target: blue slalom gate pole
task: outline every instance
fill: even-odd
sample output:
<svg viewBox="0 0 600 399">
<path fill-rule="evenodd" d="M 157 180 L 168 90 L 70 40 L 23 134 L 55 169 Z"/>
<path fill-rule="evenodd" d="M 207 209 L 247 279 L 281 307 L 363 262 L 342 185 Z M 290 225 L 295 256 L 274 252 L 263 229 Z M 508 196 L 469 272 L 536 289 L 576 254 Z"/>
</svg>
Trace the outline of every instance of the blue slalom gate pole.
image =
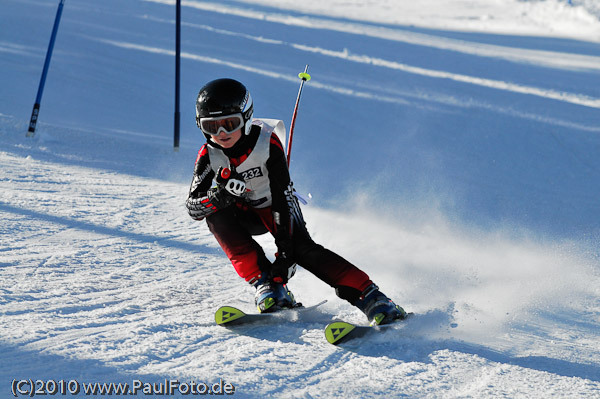
<svg viewBox="0 0 600 399">
<path fill-rule="evenodd" d="M 181 1 L 177 0 L 176 3 L 176 62 L 175 85 L 175 101 L 174 124 L 174 151 L 178 151 L 180 143 L 180 51 L 181 47 L 180 43 L 181 33 Z"/>
<path fill-rule="evenodd" d="M 34 136 L 38 118 L 41 100 L 45 83 L 50 62 L 55 41 L 61 16 L 63 7 L 65 0 L 60 0 L 58 7 L 50 40 L 47 52 L 40 82 L 38 89 L 37 95 L 33 109 L 27 134 L 28 138 Z"/>
</svg>

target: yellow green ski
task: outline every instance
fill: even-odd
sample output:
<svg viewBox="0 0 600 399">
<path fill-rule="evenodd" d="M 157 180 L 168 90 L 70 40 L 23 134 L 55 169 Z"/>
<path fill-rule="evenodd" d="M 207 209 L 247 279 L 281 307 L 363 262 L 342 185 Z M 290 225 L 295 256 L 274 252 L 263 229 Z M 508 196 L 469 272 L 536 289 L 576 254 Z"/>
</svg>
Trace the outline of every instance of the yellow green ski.
<svg viewBox="0 0 600 399">
<path fill-rule="evenodd" d="M 327 302 L 326 299 L 318 304 L 307 307 L 301 306 L 302 305 L 289 309 L 281 309 L 275 312 L 269 313 L 247 313 L 235 307 L 229 306 L 223 306 L 217 309 L 214 316 L 216 324 L 227 327 L 244 324 L 275 317 L 283 313 L 292 312 L 300 313 L 317 307 Z"/>
<path fill-rule="evenodd" d="M 248 316 L 247 314 L 240 310 L 234 307 L 228 306 L 224 306 L 219 308 L 215 314 L 215 322 L 219 325 L 223 325 L 227 324 L 231 325 L 235 324 L 236 320 L 242 319 Z"/>
<path fill-rule="evenodd" d="M 337 345 L 355 338 L 362 337 L 368 334 L 382 331 L 386 329 L 397 325 L 398 321 L 390 324 L 378 325 L 357 325 L 342 321 L 334 321 L 326 326 L 324 331 L 326 340 L 333 345 Z M 408 317 L 413 316 L 413 313 L 408 313 Z"/>
</svg>

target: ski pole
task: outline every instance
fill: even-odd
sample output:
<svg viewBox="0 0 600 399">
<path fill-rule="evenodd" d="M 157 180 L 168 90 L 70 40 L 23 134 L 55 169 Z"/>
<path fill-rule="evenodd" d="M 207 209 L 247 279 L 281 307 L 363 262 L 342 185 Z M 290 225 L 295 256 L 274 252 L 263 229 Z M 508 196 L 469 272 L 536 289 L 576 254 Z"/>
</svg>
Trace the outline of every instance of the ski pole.
<svg viewBox="0 0 600 399">
<path fill-rule="evenodd" d="M 307 73 L 308 67 L 308 63 L 305 68 L 304 72 L 299 73 L 298 76 L 301 80 L 301 82 L 296 101 L 290 126 L 290 130 L 289 137 L 287 145 L 287 163 L 289 168 L 291 156 L 291 151 L 293 136 L 294 127 L 296 118 L 301 94 L 304 82 L 309 81 L 312 77 Z"/>
</svg>

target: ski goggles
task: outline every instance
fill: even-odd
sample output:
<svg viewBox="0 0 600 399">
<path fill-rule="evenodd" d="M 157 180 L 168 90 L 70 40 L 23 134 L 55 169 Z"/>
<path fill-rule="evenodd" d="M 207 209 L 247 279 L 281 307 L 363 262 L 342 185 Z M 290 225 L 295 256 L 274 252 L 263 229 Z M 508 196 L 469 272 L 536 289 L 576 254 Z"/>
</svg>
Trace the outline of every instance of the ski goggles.
<svg viewBox="0 0 600 399">
<path fill-rule="evenodd" d="M 218 135 L 222 131 L 227 134 L 231 134 L 242 127 L 244 125 L 244 121 L 241 114 L 235 114 L 226 116 L 216 117 L 200 118 L 199 125 L 202 131 L 210 135 Z"/>
</svg>

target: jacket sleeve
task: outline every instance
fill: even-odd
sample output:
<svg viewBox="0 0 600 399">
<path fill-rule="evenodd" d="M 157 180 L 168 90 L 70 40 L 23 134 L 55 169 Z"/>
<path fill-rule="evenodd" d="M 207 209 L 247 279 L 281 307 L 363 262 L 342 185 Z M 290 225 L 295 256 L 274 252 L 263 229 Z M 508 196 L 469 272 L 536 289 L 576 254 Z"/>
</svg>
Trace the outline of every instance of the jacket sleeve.
<svg viewBox="0 0 600 399">
<path fill-rule="evenodd" d="M 203 145 L 198 154 L 195 166 L 194 173 L 187 200 L 186 205 L 189 215 L 194 219 L 201 220 L 218 210 L 212 203 L 207 194 L 212 185 L 215 174 L 211 166 L 206 145 Z"/>
<path fill-rule="evenodd" d="M 270 188 L 272 199 L 272 209 L 275 228 L 274 234 L 277 247 L 279 252 L 287 252 L 291 255 L 292 248 L 291 241 L 294 223 L 303 224 L 303 220 L 297 199 L 294 194 L 293 185 L 290 178 L 286 157 L 281 143 L 277 136 L 273 133 L 271 137 L 269 156 L 266 164 L 270 180 Z"/>
</svg>

